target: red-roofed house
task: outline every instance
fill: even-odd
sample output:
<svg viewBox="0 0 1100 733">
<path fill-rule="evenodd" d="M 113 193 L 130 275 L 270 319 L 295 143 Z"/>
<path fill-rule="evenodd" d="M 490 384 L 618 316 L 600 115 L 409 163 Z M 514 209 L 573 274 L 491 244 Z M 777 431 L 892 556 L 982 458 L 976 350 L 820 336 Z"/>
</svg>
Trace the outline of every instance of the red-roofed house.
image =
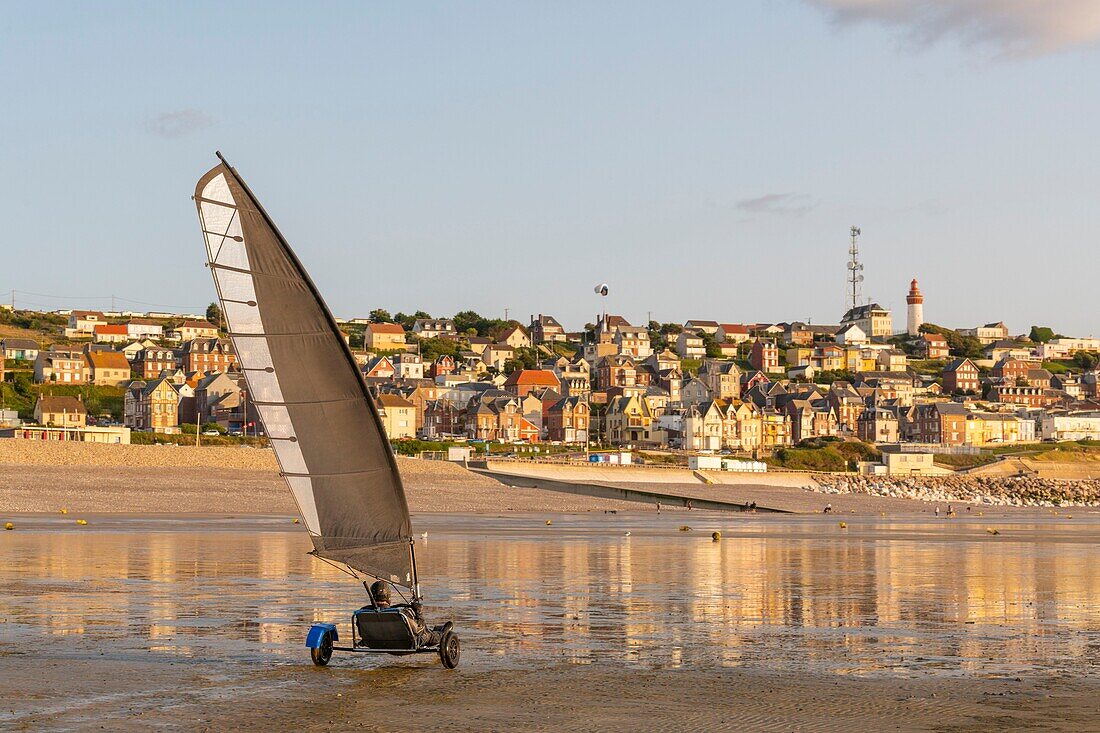
<svg viewBox="0 0 1100 733">
<path fill-rule="evenodd" d="M 750 332 L 748 326 L 741 324 L 720 324 L 715 335 L 716 339 L 719 343 L 725 342 L 740 343 L 750 340 Z"/>
<path fill-rule="evenodd" d="M 372 323 L 367 325 L 364 331 L 365 348 L 376 351 L 384 351 L 403 350 L 406 345 L 405 329 L 399 324 L 391 323 Z"/>
<path fill-rule="evenodd" d="M 505 382 L 504 389 L 514 394 L 518 397 L 524 397 L 531 392 L 536 390 L 540 391 L 547 388 L 560 392 L 561 386 L 559 379 L 553 372 L 548 370 L 521 369 L 513 372 Z"/>
<path fill-rule="evenodd" d="M 125 343 L 129 341 L 127 329 L 126 325 L 99 324 L 94 327 L 94 341 L 101 343 Z"/>
</svg>

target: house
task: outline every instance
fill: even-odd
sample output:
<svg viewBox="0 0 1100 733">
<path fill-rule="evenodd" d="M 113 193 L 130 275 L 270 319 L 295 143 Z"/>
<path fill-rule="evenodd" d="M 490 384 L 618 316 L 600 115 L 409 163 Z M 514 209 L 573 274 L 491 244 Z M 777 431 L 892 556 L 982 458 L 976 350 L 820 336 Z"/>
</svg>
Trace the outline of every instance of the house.
<svg viewBox="0 0 1100 733">
<path fill-rule="evenodd" d="M 950 354 L 949 348 L 946 339 L 942 334 L 936 333 L 923 333 L 917 342 L 916 348 L 916 352 L 921 358 L 929 360 L 940 360 L 947 359 Z"/>
<path fill-rule="evenodd" d="M 854 435 L 859 433 L 858 419 L 867 408 L 865 400 L 858 390 L 849 383 L 841 381 L 836 381 L 831 385 L 826 398 L 838 419 L 838 430 L 843 433 Z"/>
<path fill-rule="evenodd" d="M 392 380 L 396 374 L 396 370 L 390 357 L 384 356 L 372 358 L 362 369 L 364 376 L 369 379 Z"/>
<path fill-rule="evenodd" d="M 733 343 L 742 343 L 750 340 L 750 334 L 748 326 L 741 324 L 720 324 L 715 334 L 716 340 L 720 343 L 726 342 Z"/>
<path fill-rule="evenodd" d="M 454 336 L 456 335 L 456 329 L 453 320 L 449 319 L 416 319 L 412 329 L 413 333 L 419 338 L 424 339 Z"/>
<path fill-rule="evenodd" d="M 817 371 L 812 364 L 806 364 L 789 368 L 786 373 L 788 379 L 795 382 L 813 382 Z"/>
<path fill-rule="evenodd" d="M 714 397 L 709 386 L 701 379 L 696 376 L 684 381 L 680 389 L 680 401 L 686 405 L 699 404 L 710 400 Z"/>
<path fill-rule="evenodd" d="M 898 415 L 893 411 L 883 407 L 871 407 L 862 412 L 857 421 L 857 435 L 860 440 L 873 443 L 898 443 L 900 433 Z"/>
<path fill-rule="evenodd" d="M 1022 381 L 1026 383 L 1029 372 L 1035 367 L 1032 362 L 1005 356 L 996 363 L 992 370 L 992 377 L 1003 380 L 1007 383 L 1015 384 Z M 1049 386 L 1049 379 L 1047 384 L 1043 386 Z"/>
<path fill-rule="evenodd" d="M 869 338 L 887 338 L 893 335 L 892 320 L 891 312 L 876 303 L 871 303 L 849 309 L 842 318 L 840 323 L 841 329 L 848 325 L 857 325 Z"/>
<path fill-rule="evenodd" d="M 377 396 L 376 403 L 381 420 L 387 436 L 390 440 L 395 440 L 416 437 L 416 429 L 415 405 L 403 397 L 393 394 L 384 393 Z"/>
<path fill-rule="evenodd" d="M 840 328 L 835 337 L 837 344 L 841 344 L 847 346 L 868 344 L 869 339 L 865 331 L 858 325 L 853 322 Z"/>
<path fill-rule="evenodd" d="M 93 330 L 93 340 L 97 343 L 126 343 L 129 339 L 126 325 L 117 325 L 104 323 L 96 325 Z"/>
<path fill-rule="evenodd" d="M 96 351 L 88 353 L 85 357 L 88 365 L 88 380 L 91 384 L 117 386 L 131 379 L 131 366 L 123 353 L 111 351 Z"/>
<path fill-rule="evenodd" d="M 44 351 L 39 351 L 35 363 L 35 383 L 42 383 L 49 382 L 63 384 L 85 384 L 88 380 L 88 371 L 87 364 L 83 351 L 54 345 Z"/>
<path fill-rule="evenodd" d="M 181 355 L 181 367 L 188 373 L 198 371 L 206 373 L 219 371 L 226 372 L 236 366 L 237 360 L 229 339 L 213 338 L 201 338 L 189 341 L 184 344 Z"/>
<path fill-rule="evenodd" d="M 1008 339 L 1008 330 L 1003 322 L 987 323 L 988 324 L 970 329 L 959 329 L 958 334 L 965 336 L 976 337 L 983 346 L 990 344 L 996 341 Z"/>
<path fill-rule="evenodd" d="M 1089 412 L 1067 413 L 1050 412 L 1044 413 L 1040 419 L 1040 432 L 1043 440 L 1056 441 L 1100 440 L 1100 412 L 1093 411 Z"/>
<path fill-rule="evenodd" d="M 194 398 L 197 421 L 201 424 L 212 422 L 217 422 L 216 417 L 219 407 L 223 407 L 226 402 L 226 395 L 237 396 L 241 390 L 240 382 L 224 372 L 216 372 L 199 378 L 194 388 Z"/>
<path fill-rule="evenodd" d="M 126 323 L 127 334 L 129 339 L 142 339 L 147 338 L 158 340 L 163 339 L 163 325 L 159 322 L 154 320 L 142 318 L 135 318 Z"/>
<path fill-rule="evenodd" d="M 466 418 L 465 422 L 467 435 L 470 439 L 507 442 L 538 442 L 540 430 L 522 414 L 518 400 L 510 395 L 501 396 L 490 391 L 478 397 L 472 398 L 466 409 Z"/>
<path fill-rule="evenodd" d="M 481 355 L 481 360 L 486 366 L 495 368 L 499 371 L 504 369 L 506 362 L 514 358 L 515 354 L 514 348 L 508 344 L 500 343 L 496 343 L 488 345 Z"/>
<path fill-rule="evenodd" d="M 774 341 L 770 339 L 758 339 L 754 342 L 749 358 L 750 365 L 755 369 L 767 373 L 774 373 L 780 371 L 778 349 Z"/>
<path fill-rule="evenodd" d="M 790 416 L 773 408 L 765 408 L 760 411 L 761 419 L 761 448 L 767 450 L 792 445 L 792 429 Z"/>
<path fill-rule="evenodd" d="M 1026 379 L 1021 382 L 994 384 L 989 391 L 988 400 L 995 403 L 1012 404 L 1035 408 L 1045 407 L 1063 401 L 1066 397 L 1061 391 L 1038 385 L 1030 384 Z"/>
<path fill-rule="evenodd" d="M 176 385 L 167 377 L 161 377 L 149 382 L 138 381 L 130 383 L 124 395 L 124 424 L 131 429 L 173 434 L 179 432 L 179 394 Z"/>
<path fill-rule="evenodd" d="M 693 319 L 685 322 L 684 326 L 684 330 L 688 330 L 706 333 L 711 335 L 715 335 L 719 328 L 719 323 L 711 320 L 703 320 Z"/>
<path fill-rule="evenodd" d="M 795 398 L 786 402 L 786 411 L 791 420 L 791 439 L 796 444 L 808 438 L 814 437 L 835 436 L 838 431 L 838 422 L 835 414 L 825 399 L 807 399 Z"/>
<path fill-rule="evenodd" d="M 428 367 L 428 377 L 434 380 L 439 380 L 454 372 L 456 368 L 455 360 L 451 355 L 444 354 L 437 357 L 435 361 Z"/>
<path fill-rule="evenodd" d="M 1028 361 L 1040 361 L 1039 357 L 1035 356 L 1030 347 L 1024 344 L 1008 340 L 999 340 L 986 345 L 983 350 L 984 357 L 994 362 L 999 361 L 1006 357 Z"/>
<path fill-rule="evenodd" d="M 1040 358 L 1044 360 L 1071 358 L 1077 351 L 1096 352 L 1100 351 L 1100 339 L 1094 338 L 1075 338 L 1059 337 L 1039 345 L 1037 351 Z"/>
<path fill-rule="evenodd" d="M 637 387 L 637 369 L 634 360 L 626 355 L 613 354 L 604 357 L 597 362 L 595 377 L 596 384 L 599 388 L 604 390 L 614 387 Z"/>
<path fill-rule="evenodd" d="M 942 374 L 944 392 L 949 394 L 966 392 L 979 393 L 981 388 L 978 369 L 969 358 L 960 358 L 952 361 L 946 366 Z"/>
<path fill-rule="evenodd" d="M 36 361 L 39 351 L 39 344 L 35 341 L 30 339 L 16 338 L 5 338 L 0 341 L 0 354 L 10 360 L 21 360 L 31 362 Z"/>
<path fill-rule="evenodd" d="M 178 351 L 169 348 L 158 346 L 150 346 L 141 350 L 135 360 L 135 371 L 139 372 L 142 379 L 149 380 L 156 379 L 166 371 L 173 371 L 182 367 L 182 360 Z"/>
<path fill-rule="evenodd" d="M 569 443 L 587 443 L 589 439 L 590 419 L 590 410 L 588 402 L 582 397 L 565 397 L 554 402 L 546 409 L 545 418 L 545 426 L 548 440 L 556 442 Z"/>
<path fill-rule="evenodd" d="M 700 359 L 706 356 L 706 351 L 702 337 L 693 331 L 685 330 L 678 334 L 676 342 L 676 351 L 683 359 Z"/>
<path fill-rule="evenodd" d="M 740 395 L 742 371 L 734 362 L 728 362 L 706 359 L 700 369 L 697 375 L 708 387 L 712 396 L 717 399 L 728 400 L 737 399 Z"/>
<path fill-rule="evenodd" d="M 908 359 L 906 354 L 900 350 L 892 349 L 879 349 L 877 357 L 877 366 L 880 371 L 903 372 L 907 370 L 908 364 Z"/>
<path fill-rule="evenodd" d="M 425 406 L 422 433 L 425 439 L 434 440 L 446 438 L 464 434 L 465 429 L 464 423 L 465 413 L 462 408 L 445 399 L 440 399 L 427 402 Z"/>
<path fill-rule="evenodd" d="M 505 330 L 499 340 L 515 349 L 522 348 L 529 348 L 532 344 L 531 340 L 528 336 L 527 332 L 519 325 L 514 325 Z"/>
<path fill-rule="evenodd" d="M 68 326 L 65 331 L 65 336 L 69 338 L 89 337 L 94 334 L 95 326 L 107 323 L 107 318 L 102 312 L 75 310 L 69 314 Z"/>
<path fill-rule="evenodd" d="M 649 404 L 642 395 L 633 394 L 614 397 L 609 401 L 604 415 L 605 431 L 608 441 L 614 444 L 643 444 L 653 442 L 651 434 L 655 418 Z"/>
<path fill-rule="evenodd" d="M 508 378 L 503 388 L 520 398 L 525 397 L 533 391 L 541 391 L 548 389 L 559 391 L 561 387 L 561 383 L 553 371 L 537 369 L 516 369 Z"/>
<path fill-rule="evenodd" d="M 186 320 L 176 327 L 175 332 L 178 336 L 180 341 L 183 342 L 201 338 L 216 338 L 218 335 L 218 327 L 208 321 Z"/>
<path fill-rule="evenodd" d="M 418 380 L 424 378 L 424 366 L 420 356 L 418 354 L 404 353 L 399 353 L 388 357 L 395 371 L 395 378 L 402 379 L 414 379 Z"/>
<path fill-rule="evenodd" d="M 624 326 L 628 327 L 631 325 L 624 317 L 612 314 L 603 314 L 597 318 L 596 329 L 596 334 L 606 334 L 610 339 L 619 328 Z"/>
<path fill-rule="evenodd" d="M 588 362 L 581 358 L 577 358 L 572 361 L 562 359 L 563 363 L 556 363 L 552 370 L 559 379 L 560 389 L 563 395 L 571 397 L 586 397 L 591 391 L 591 372 Z"/>
<path fill-rule="evenodd" d="M 406 343 L 405 329 L 399 324 L 393 323 L 369 323 L 364 330 L 364 345 L 368 350 L 377 351 L 400 351 L 405 349 Z"/>
<path fill-rule="evenodd" d="M 949 472 L 934 465 L 934 454 L 926 451 L 919 452 L 908 450 L 908 446 L 892 445 L 883 447 L 882 464 L 885 468 L 886 475 L 894 476 L 901 475 L 942 475 Z"/>
<path fill-rule="evenodd" d="M 914 405 L 914 432 L 917 442 L 955 446 L 966 445 L 966 422 L 969 412 L 963 404 L 950 402 L 936 402 Z"/>
<path fill-rule="evenodd" d="M 82 428 L 86 426 L 87 420 L 87 411 L 80 397 L 39 395 L 33 413 L 35 422 L 40 425 L 68 428 Z"/>
<path fill-rule="evenodd" d="M 639 359 L 648 358 L 652 353 L 652 349 L 648 331 L 645 327 L 629 326 L 620 326 L 613 337 L 613 342 L 617 345 L 619 353 Z"/>
<path fill-rule="evenodd" d="M 530 339 L 533 343 L 538 344 L 549 342 L 562 342 L 567 341 L 567 337 L 563 327 L 553 316 L 538 314 L 537 318 L 532 315 L 529 330 Z"/>
<path fill-rule="evenodd" d="M 814 338 L 814 334 L 811 328 L 805 323 L 796 321 L 788 324 L 784 329 L 783 338 L 786 343 L 798 345 L 808 345 L 813 343 Z"/>
</svg>

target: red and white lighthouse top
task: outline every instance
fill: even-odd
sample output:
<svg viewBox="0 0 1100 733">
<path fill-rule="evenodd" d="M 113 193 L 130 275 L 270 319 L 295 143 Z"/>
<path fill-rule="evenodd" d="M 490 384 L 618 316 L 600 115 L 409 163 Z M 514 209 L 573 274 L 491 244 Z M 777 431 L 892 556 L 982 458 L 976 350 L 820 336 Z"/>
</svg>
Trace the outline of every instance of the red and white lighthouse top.
<svg viewBox="0 0 1100 733">
<path fill-rule="evenodd" d="M 920 291 L 917 279 L 914 278 L 911 282 L 910 290 L 907 296 L 907 304 L 923 304 L 923 296 Z"/>
</svg>

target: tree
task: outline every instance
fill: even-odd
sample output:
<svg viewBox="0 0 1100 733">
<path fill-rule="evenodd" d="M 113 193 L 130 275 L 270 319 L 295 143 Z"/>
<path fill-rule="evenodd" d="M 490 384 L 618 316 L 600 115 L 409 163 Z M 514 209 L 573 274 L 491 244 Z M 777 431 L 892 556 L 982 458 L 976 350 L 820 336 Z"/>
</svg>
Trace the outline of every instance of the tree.
<svg viewBox="0 0 1100 733">
<path fill-rule="evenodd" d="M 704 345 L 706 356 L 710 358 L 716 358 L 721 357 L 722 354 L 721 349 L 714 336 L 706 331 L 700 331 L 700 337 Z"/>
<path fill-rule="evenodd" d="M 1074 353 L 1073 358 L 1075 365 L 1084 371 L 1091 371 L 1095 369 L 1100 361 L 1100 354 L 1092 352 L 1080 350 Z"/>
<path fill-rule="evenodd" d="M 385 323 L 393 321 L 392 317 L 389 312 L 383 309 L 374 309 L 369 314 L 369 320 L 373 323 Z"/>
<path fill-rule="evenodd" d="M 1037 343 L 1045 343 L 1056 337 L 1055 334 L 1051 328 L 1043 326 L 1038 326 L 1032 325 L 1029 336 L 1030 340 Z"/>
<path fill-rule="evenodd" d="M 208 306 L 205 313 L 206 320 L 219 328 L 222 328 L 223 322 L 223 317 L 222 312 L 217 302 L 211 302 Z"/>
</svg>

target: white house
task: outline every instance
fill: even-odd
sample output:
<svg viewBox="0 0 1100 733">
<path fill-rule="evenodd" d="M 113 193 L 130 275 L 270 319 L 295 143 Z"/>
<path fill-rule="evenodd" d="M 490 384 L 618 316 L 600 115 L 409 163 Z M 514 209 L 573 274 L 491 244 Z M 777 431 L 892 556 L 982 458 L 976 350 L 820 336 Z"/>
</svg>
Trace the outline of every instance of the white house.
<svg viewBox="0 0 1100 733">
<path fill-rule="evenodd" d="M 863 345 L 868 343 L 869 339 L 865 331 L 856 324 L 852 323 L 841 328 L 836 334 L 835 338 L 837 344 L 849 346 L 852 345 Z"/>
</svg>

